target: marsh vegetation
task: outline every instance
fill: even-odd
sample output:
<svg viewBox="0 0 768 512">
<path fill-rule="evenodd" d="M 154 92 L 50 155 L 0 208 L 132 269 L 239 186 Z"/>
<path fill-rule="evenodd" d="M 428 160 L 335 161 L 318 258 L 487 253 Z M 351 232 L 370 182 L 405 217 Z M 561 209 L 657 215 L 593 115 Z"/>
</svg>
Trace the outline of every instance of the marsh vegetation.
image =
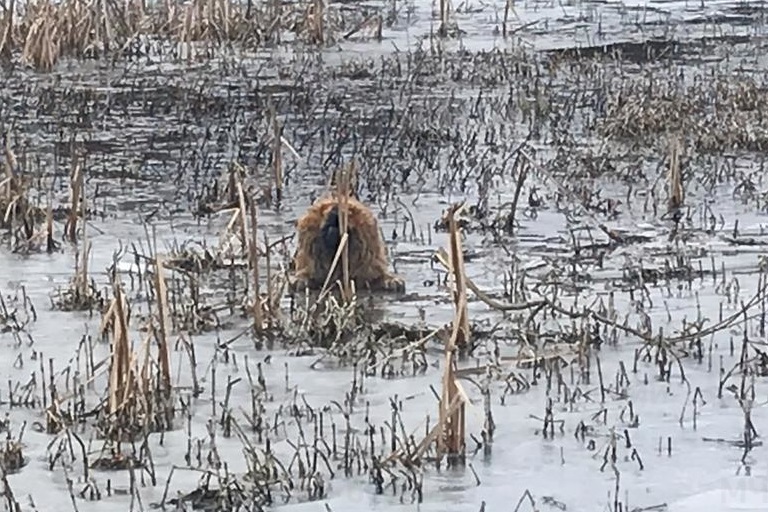
<svg viewBox="0 0 768 512">
<path fill-rule="evenodd" d="M 2 171 L 0 175 L 0 407 L 0 483 L 3 510 L 152 510 L 259 511 L 268 509 L 358 511 L 362 503 L 375 509 L 463 510 L 688 511 L 707 503 L 763 509 L 768 499 L 762 429 L 766 422 L 766 329 L 768 185 L 764 166 L 768 136 L 764 9 L 760 2 L 667 2 L 653 8 L 643 2 L 369 2 L 145 2 L 6 0 L 0 13 Z M 376 212 L 397 273 L 405 278 L 405 295 L 369 294 L 344 282 L 330 283 L 322 294 L 289 289 L 295 220 L 330 187 L 350 188 Z"/>
</svg>

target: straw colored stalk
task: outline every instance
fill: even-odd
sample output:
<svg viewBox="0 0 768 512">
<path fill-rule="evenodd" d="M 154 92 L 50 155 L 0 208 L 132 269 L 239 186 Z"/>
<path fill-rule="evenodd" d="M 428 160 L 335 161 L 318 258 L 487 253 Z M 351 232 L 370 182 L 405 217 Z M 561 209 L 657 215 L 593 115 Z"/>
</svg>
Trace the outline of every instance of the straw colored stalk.
<svg viewBox="0 0 768 512">
<path fill-rule="evenodd" d="M 79 215 L 84 215 L 84 212 L 79 212 L 80 208 L 80 199 L 82 195 L 84 180 L 81 163 L 74 164 L 70 174 L 70 209 L 67 221 L 65 227 L 65 232 L 66 236 L 70 242 L 75 243 L 76 241 L 77 220 Z"/>
<path fill-rule="evenodd" d="M 240 221 L 240 228 L 241 248 L 244 254 L 248 249 L 248 235 L 249 231 L 247 221 L 248 217 L 245 196 L 239 175 L 238 174 L 236 183 L 238 200 L 238 213 Z"/>
<path fill-rule="evenodd" d="M 348 239 L 348 200 L 350 192 L 350 175 L 353 170 L 353 164 L 351 164 L 342 170 L 339 186 L 340 198 L 340 213 L 339 218 L 340 226 L 340 230 Z M 352 295 L 349 274 L 349 265 L 348 242 L 342 248 L 341 258 L 342 268 L 342 286 L 344 301 L 349 301 Z"/>
<path fill-rule="evenodd" d="M 254 330 L 258 333 L 262 332 L 264 328 L 264 313 L 260 296 L 259 261 L 257 238 L 258 237 L 257 208 L 255 202 L 253 202 L 250 210 L 251 216 L 251 235 L 249 243 L 249 259 L 252 270 L 253 284 L 253 300 L 252 311 L 254 323 Z"/>
<path fill-rule="evenodd" d="M 464 283 L 467 289 L 471 291 L 484 303 L 494 309 L 507 312 L 527 310 L 545 305 L 547 302 L 543 300 L 518 303 L 503 303 L 491 297 L 480 289 L 470 278 L 464 275 Z M 438 249 L 435 256 L 440 264 L 449 272 L 453 273 L 450 254 L 442 247 Z"/>
<path fill-rule="evenodd" d="M 236 239 L 240 240 L 242 246 L 241 219 L 241 209 L 238 205 L 237 207 L 229 210 L 233 213 L 219 237 L 219 251 L 221 254 L 225 254 L 234 249 L 232 247 L 234 243 L 232 239 Z"/>
<path fill-rule="evenodd" d="M 282 143 L 282 128 L 279 123 L 273 106 L 271 109 L 272 127 L 273 133 L 273 148 L 272 152 L 273 164 L 273 175 L 275 183 L 276 203 L 278 207 L 281 205 L 283 193 L 283 180 Z"/>
<path fill-rule="evenodd" d="M 330 283 L 330 278 L 335 272 L 338 264 L 341 263 L 342 267 L 342 293 L 344 302 L 350 300 L 353 294 L 352 285 L 349 278 L 348 245 L 348 198 L 356 178 L 356 168 L 354 162 L 332 173 L 326 186 L 334 190 L 339 200 L 339 228 L 342 236 L 331 266 L 321 289 L 320 297 L 324 296 L 326 288 Z"/>
<path fill-rule="evenodd" d="M 75 278 L 75 287 L 78 299 L 83 304 L 88 301 L 89 291 L 89 286 L 88 282 L 89 278 L 89 273 L 88 260 L 91 248 L 91 242 L 85 239 L 81 251 L 79 258 L 79 263 L 77 266 Z"/>
<path fill-rule="evenodd" d="M 112 319 L 113 331 L 111 360 L 109 380 L 109 395 L 108 410 L 110 414 L 117 414 L 123 405 L 134 392 L 134 376 L 132 370 L 132 362 L 131 351 L 128 336 L 128 324 L 125 297 L 118 283 L 114 284 L 114 315 Z"/>
<path fill-rule="evenodd" d="M 91 247 L 90 241 L 88 240 L 87 233 L 87 225 L 84 215 L 83 217 L 82 227 L 83 239 L 83 243 L 80 266 L 75 277 L 76 281 L 76 286 L 81 300 L 85 301 L 88 294 L 88 273 L 89 275 L 88 259 Z M 82 197 L 82 205 L 83 211 L 85 211 L 86 201 L 85 194 Z M 81 193 L 83 188 L 82 183 L 81 184 Z"/>
<path fill-rule="evenodd" d="M 331 278 L 342 258 L 342 254 L 347 251 L 348 239 L 348 233 L 343 231 L 342 230 L 342 235 L 335 255 L 322 287 L 315 302 L 315 306 L 319 303 L 322 298 L 325 297 Z"/>
<path fill-rule="evenodd" d="M 684 199 L 684 192 L 681 169 L 680 168 L 680 157 L 681 145 L 679 139 L 675 139 L 671 144 L 670 148 L 668 176 L 669 195 L 668 202 L 668 210 L 675 210 L 683 205 Z"/>
<path fill-rule="evenodd" d="M 17 164 L 17 160 L 8 140 L 11 136 L 8 136 L 6 141 L 5 150 L 5 154 L 4 171 L 5 177 L 0 183 L 0 193 L 3 198 L 2 202 L 9 206 L 13 202 L 18 186 L 18 180 L 14 172 L 14 169 Z M 7 217 L 9 213 L 5 212 L 5 217 Z"/>
<path fill-rule="evenodd" d="M 439 415 L 439 421 L 442 426 L 442 436 L 438 438 L 438 453 L 463 456 L 465 451 L 465 404 L 469 402 L 456 376 L 456 351 L 467 346 L 469 339 L 469 329 L 467 307 L 467 297 L 465 281 L 465 274 L 460 231 L 454 215 L 463 205 L 454 205 L 448 213 L 450 258 L 454 286 L 453 295 L 455 311 L 451 335 L 447 342 L 445 349 L 445 359 Z"/>
<path fill-rule="evenodd" d="M 464 463 L 466 430 L 466 406 L 470 403 L 465 391 L 458 379 L 458 373 L 456 369 L 456 356 L 457 348 L 469 342 L 466 283 L 460 233 L 455 217 L 456 212 L 464 205 L 455 205 L 447 212 L 450 231 L 449 240 L 450 255 L 446 255 L 442 248 L 437 255 L 453 275 L 455 313 L 452 328 L 452 333 L 445 346 L 445 358 L 438 422 L 410 455 L 407 461 L 412 464 L 417 463 L 421 457 L 433 442 L 437 442 L 437 454 L 439 459 L 446 455 L 455 457 L 457 461 Z M 404 456 L 403 449 L 398 449 L 387 457 L 387 461 Z"/>
<path fill-rule="evenodd" d="M 454 327 L 455 337 L 451 337 L 455 342 L 455 346 L 460 349 L 464 349 L 469 344 L 469 325 L 467 309 L 467 289 L 461 237 L 461 233 L 455 218 L 456 213 L 464 207 L 463 203 L 452 207 L 448 213 L 449 237 L 449 242 L 451 266 L 454 287 L 453 292 L 453 297 L 455 309 Z"/>
<path fill-rule="evenodd" d="M 267 232 L 263 232 L 264 244 L 265 249 L 264 253 L 266 273 L 265 279 L 267 284 L 267 298 L 265 308 L 269 311 L 270 321 L 275 320 L 279 320 L 280 314 L 280 303 L 286 283 L 282 281 L 279 286 L 273 278 L 271 267 L 271 246 Z"/>
<path fill-rule="evenodd" d="M 164 272 L 164 268 L 161 256 L 155 255 L 155 268 L 154 283 L 157 299 L 159 331 L 156 337 L 159 352 L 158 357 L 160 365 L 163 389 L 167 398 L 171 393 L 171 370 L 169 356 L 167 324 L 168 317 L 167 287 Z"/>
</svg>

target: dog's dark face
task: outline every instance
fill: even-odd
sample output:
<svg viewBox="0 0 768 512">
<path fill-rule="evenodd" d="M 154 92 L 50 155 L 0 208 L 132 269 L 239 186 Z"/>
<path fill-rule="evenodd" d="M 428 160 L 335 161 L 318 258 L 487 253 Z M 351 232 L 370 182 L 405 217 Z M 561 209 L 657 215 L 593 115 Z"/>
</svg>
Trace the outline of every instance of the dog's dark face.
<svg viewBox="0 0 768 512">
<path fill-rule="evenodd" d="M 324 250 L 331 255 L 335 255 L 340 243 L 341 237 L 341 233 L 339 215 L 337 207 L 334 207 L 327 215 L 320 234 Z"/>
</svg>

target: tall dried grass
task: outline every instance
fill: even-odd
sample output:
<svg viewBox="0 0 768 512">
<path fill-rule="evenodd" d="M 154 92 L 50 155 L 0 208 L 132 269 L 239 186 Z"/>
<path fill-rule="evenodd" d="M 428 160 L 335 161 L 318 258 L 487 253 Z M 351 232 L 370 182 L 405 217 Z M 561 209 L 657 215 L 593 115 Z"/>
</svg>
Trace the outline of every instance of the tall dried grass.
<svg viewBox="0 0 768 512">
<path fill-rule="evenodd" d="M 47 226 L 43 225 L 41 230 L 38 226 L 46 221 L 47 215 L 46 211 L 38 206 L 35 200 L 36 191 L 33 181 L 29 175 L 24 173 L 11 147 L 11 133 L 5 135 L 5 141 L 0 178 L 0 231 L 9 236 L 12 249 L 18 252 L 27 252 L 36 248 L 43 242 L 49 242 Z"/>
<path fill-rule="evenodd" d="M 18 16 L 18 23 L 13 28 L 14 36 L 10 37 L 21 49 L 21 60 L 39 70 L 48 71 L 64 56 L 78 57 L 95 56 L 102 52 L 109 53 L 114 49 L 124 47 L 139 30 L 137 26 L 131 26 L 127 22 L 137 22 L 137 17 L 130 15 L 136 4 L 128 3 L 121 5 L 108 0 L 64 0 L 60 2 L 49 0 L 33 0 L 24 6 Z"/>
<path fill-rule="evenodd" d="M 113 283 L 114 299 L 102 322 L 102 329 L 111 324 L 111 350 L 108 391 L 105 409 L 101 412 L 100 423 L 101 433 L 105 438 L 117 441 L 131 438 L 140 432 L 162 431 L 170 428 L 173 418 L 173 407 L 170 399 L 171 387 L 170 364 L 165 326 L 167 305 L 164 298 L 165 285 L 164 278 L 158 272 L 155 284 L 159 299 L 158 307 L 159 333 L 152 329 L 150 335 L 143 339 L 139 349 L 134 351 L 130 341 L 128 303 L 121 286 L 118 282 Z M 153 334 L 157 345 L 157 354 L 153 357 L 150 352 L 151 338 Z"/>
<path fill-rule="evenodd" d="M 178 44 L 177 52 L 163 52 L 163 55 L 173 54 L 180 58 L 192 58 L 196 51 L 205 51 L 215 46 L 235 44 L 250 48 L 269 42 L 279 42 L 281 30 L 292 30 L 302 39 L 311 44 L 324 44 L 334 39 L 325 20 L 328 11 L 321 0 L 277 6 L 271 1 L 256 4 L 234 0 L 193 0 L 189 2 L 170 0 L 149 3 L 137 0 L 127 0 L 121 3 L 114 0 L 32 0 L 20 4 L 14 0 L 6 11 L 0 13 L 0 56 L 7 61 L 17 54 L 21 62 L 39 71 L 50 71 L 63 58 L 97 58 L 101 56 L 129 55 L 140 43 L 148 48 L 149 41 L 159 44 Z"/>
</svg>

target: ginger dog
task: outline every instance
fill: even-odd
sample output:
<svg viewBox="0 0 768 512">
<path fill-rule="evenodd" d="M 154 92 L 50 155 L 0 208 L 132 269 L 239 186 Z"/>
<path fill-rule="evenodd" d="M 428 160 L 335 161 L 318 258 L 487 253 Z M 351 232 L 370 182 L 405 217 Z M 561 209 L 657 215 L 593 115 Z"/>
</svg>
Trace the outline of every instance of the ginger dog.
<svg viewBox="0 0 768 512">
<path fill-rule="evenodd" d="M 316 290 L 322 287 L 331 268 L 335 256 L 342 239 L 338 196 L 331 195 L 315 202 L 297 222 L 297 248 L 294 258 L 294 281 L 292 289 L 304 284 L 310 289 Z M 369 208 L 354 198 L 349 197 L 347 203 L 348 234 L 347 245 L 350 280 L 354 281 L 358 291 L 362 288 L 375 291 L 405 292 L 404 280 L 389 272 L 387 248 L 381 236 L 376 218 Z M 329 284 L 342 279 L 342 266 L 340 257 Z"/>
</svg>

